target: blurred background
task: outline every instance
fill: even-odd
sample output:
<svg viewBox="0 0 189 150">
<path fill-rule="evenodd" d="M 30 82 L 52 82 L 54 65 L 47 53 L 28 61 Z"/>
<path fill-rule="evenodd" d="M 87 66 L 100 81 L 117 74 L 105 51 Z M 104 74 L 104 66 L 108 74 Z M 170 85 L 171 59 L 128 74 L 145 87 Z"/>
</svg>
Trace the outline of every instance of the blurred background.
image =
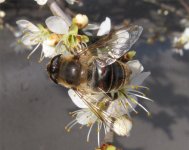
<svg viewBox="0 0 189 150">
<path fill-rule="evenodd" d="M 89 18 L 90 22 L 102 22 L 106 16 L 110 17 L 113 25 L 118 26 L 131 23 L 142 25 L 144 29 L 142 36 L 132 49 L 137 51 L 137 57 L 142 63 L 146 71 L 151 71 L 151 76 L 147 79 L 145 83 L 150 89 L 148 96 L 155 101 L 152 103 L 145 103 L 141 101 L 151 112 L 153 116 L 149 117 L 142 111 L 137 115 L 133 114 L 134 125 L 129 138 L 115 136 L 115 143 L 124 150 L 185 150 L 189 149 L 189 129 L 188 125 L 189 121 L 189 53 L 186 46 L 187 42 L 181 43 L 178 39 L 183 36 L 188 37 L 189 44 L 189 33 L 185 32 L 189 25 L 189 2 L 186 0 L 111 0 L 87 0 L 71 5 L 63 1 L 59 0 L 58 5 L 72 15 L 79 13 L 87 14 Z M 97 145 L 96 129 L 93 130 L 89 143 L 86 142 L 88 128 L 79 129 L 79 126 L 74 127 L 70 133 L 66 132 L 64 128 L 72 119 L 67 113 L 77 109 L 70 99 L 65 88 L 56 85 L 49 80 L 46 70 L 47 59 L 38 64 L 38 59 L 41 51 L 37 51 L 28 61 L 26 58 L 29 52 L 24 46 L 18 43 L 20 32 L 17 27 L 15 22 L 19 19 L 26 19 L 36 23 L 43 23 L 48 16 L 52 15 L 47 5 L 40 7 L 34 0 L 7 0 L 3 3 L 0 3 L 0 27 L 1 25 L 0 34 L 0 150 L 73 150 L 77 149 L 86 150 L 93 150 Z"/>
</svg>

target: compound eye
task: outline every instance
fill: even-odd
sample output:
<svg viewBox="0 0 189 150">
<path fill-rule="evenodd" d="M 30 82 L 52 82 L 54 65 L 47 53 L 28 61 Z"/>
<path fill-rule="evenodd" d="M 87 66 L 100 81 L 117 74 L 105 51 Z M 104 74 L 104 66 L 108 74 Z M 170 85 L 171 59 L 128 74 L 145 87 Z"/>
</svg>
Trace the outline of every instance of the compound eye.
<svg viewBox="0 0 189 150">
<path fill-rule="evenodd" d="M 58 55 L 54 57 L 48 65 L 47 68 L 47 70 L 49 73 L 50 78 L 56 83 L 57 83 L 56 79 L 59 71 L 60 60 L 60 56 L 62 55 Z"/>
<path fill-rule="evenodd" d="M 59 69 L 60 61 L 60 56 L 62 55 L 58 55 L 53 58 L 52 59 L 50 63 L 48 64 L 47 68 L 48 72 L 54 74 L 52 73 L 57 73 Z"/>
<path fill-rule="evenodd" d="M 59 65 L 60 55 L 56 55 L 58 56 L 55 56 L 51 62 L 51 71 L 52 73 L 56 73 L 59 69 Z"/>
</svg>

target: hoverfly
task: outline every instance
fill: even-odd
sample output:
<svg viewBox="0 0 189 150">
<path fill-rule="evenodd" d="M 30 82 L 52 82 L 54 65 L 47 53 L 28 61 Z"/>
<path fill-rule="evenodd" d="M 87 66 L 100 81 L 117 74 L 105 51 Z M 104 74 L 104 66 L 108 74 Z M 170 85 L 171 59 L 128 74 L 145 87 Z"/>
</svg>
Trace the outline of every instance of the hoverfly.
<svg viewBox="0 0 189 150">
<path fill-rule="evenodd" d="M 120 124 L 123 125 L 123 123 L 128 116 L 123 115 L 118 117 L 116 116 L 109 115 L 106 111 L 111 104 L 114 98 L 108 93 L 117 93 L 124 87 L 130 83 L 129 79 L 132 74 L 132 70 L 130 68 L 126 63 L 122 62 L 120 58 L 130 49 L 133 44 L 137 41 L 141 34 L 143 29 L 141 26 L 134 25 L 127 28 L 125 27 L 118 30 L 112 32 L 108 35 L 105 36 L 93 44 L 84 49 L 80 50 L 80 52 L 71 56 L 58 55 L 53 58 L 47 66 L 47 70 L 51 79 L 56 83 L 68 88 L 71 88 L 83 102 L 95 114 L 97 118 L 112 130 L 119 135 L 124 136 L 129 133 L 125 130 L 121 130 L 125 127 L 120 126 Z M 94 95 L 99 93 L 103 95 L 100 99 L 96 100 L 97 99 Z"/>
</svg>

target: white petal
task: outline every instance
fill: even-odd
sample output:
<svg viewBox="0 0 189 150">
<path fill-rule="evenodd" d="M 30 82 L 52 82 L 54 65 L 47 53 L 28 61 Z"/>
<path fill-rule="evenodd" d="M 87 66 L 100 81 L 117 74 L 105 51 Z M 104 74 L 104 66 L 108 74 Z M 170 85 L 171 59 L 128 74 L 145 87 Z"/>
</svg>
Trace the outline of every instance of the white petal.
<svg viewBox="0 0 189 150">
<path fill-rule="evenodd" d="M 127 99 L 123 100 L 125 101 L 125 104 L 129 102 L 130 104 L 129 106 L 129 103 L 126 107 L 122 105 L 120 98 L 119 98 L 115 100 L 111 102 L 111 103 L 107 110 L 107 113 L 114 117 L 118 117 L 126 114 L 128 115 L 129 113 L 133 111 L 133 107 L 135 110 L 135 108 L 137 105 L 137 104 L 132 102 L 131 100 Z M 137 101 L 138 101 L 137 98 L 137 97 L 131 95 L 129 96 L 133 98 Z"/>
<path fill-rule="evenodd" d="M 132 79 L 133 78 L 142 72 L 144 68 L 143 67 L 141 63 L 137 60 L 133 60 L 128 62 L 127 63 L 127 64 L 131 70 L 132 71 L 131 78 Z"/>
<path fill-rule="evenodd" d="M 36 1 L 38 5 L 45 5 L 46 4 L 48 0 L 34 0 Z"/>
<path fill-rule="evenodd" d="M 111 29 L 111 21 L 109 17 L 106 17 L 105 21 L 102 22 L 100 26 L 99 30 L 97 34 L 97 36 L 102 36 L 109 33 Z"/>
<path fill-rule="evenodd" d="M 128 114 L 128 109 L 127 109 L 121 104 L 119 100 L 114 100 L 114 102 L 113 100 L 107 110 L 107 113 L 111 115 L 113 117 L 117 117 L 121 116 L 125 114 Z"/>
<path fill-rule="evenodd" d="M 89 24 L 83 29 L 86 30 L 95 30 L 99 29 L 99 25 L 95 24 Z"/>
<path fill-rule="evenodd" d="M 78 113 L 76 117 L 77 122 L 82 125 L 84 125 L 93 124 L 97 119 L 97 117 L 89 110 L 91 109 L 83 109 L 83 111 Z"/>
<path fill-rule="evenodd" d="M 183 56 L 184 52 L 183 53 L 183 49 L 174 48 L 173 51 L 174 52 L 178 54 L 180 54 L 180 56 Z"/>
<path fill-rule="evenodd" d="M 77 1 L 75 0 L 66 0 L 67 3 L 71 5 L 72 5 Z"/>
<path fill-rule="evenodd" d="M 57 34 L 67 34 L 69 29 L 68 25 L 66 23 L 61 17 L 56 16 L 52 16 L 48 18 L 47 18 L 45 22 L 49 30 Z"/>
<path fill-rule="evenodd" d="M 89 36 L 97 36 L 95 35 L 97 34 L 92 31 L 97 30 L 99 29 L 99 25 L 95 24 L 88 24 L 83 30 L 84 33 Z"/>
<path fill-rule="evenodd" d="M 183 31 L 183 36 L 189 37 L 189 28 L 185 28 L 184 33 Z"/>
<path fill-rule="evenodd" d="M 56 54 L 55 47 L 50 46 L 45 44 L 45 41 L 42 45 L 42 50 L 44 54 L 45 57 L 51 58 L 55 56 Z"/>
<path fill-rule="evenodd" d="M 36 35 L 34 34 L 28 34 L 24 35 L 21 39 L 22 43 L 27 46 L 35 45 L 39 43 L 37 40 Z"/>
<path fill-rule="evenodd" d="M 0 18 L 4 18 L 6 15 L 6 13 L 4 11 L 0 10 Z"/>
<path fill-rule="evenodd" d="M 140 86 L 144 81 L 151 73 L 149 72 L 144 72 L 142 73 L 141 73 L 136 76 L 132 79 L 130 84 L 132 85 L 136 85 Z"/>
<path fill-rule="evenodd" d="M 20 28 L 28 30 L 34 32 L 39 32 L 40 31 L 39 28 L 29 21 L 25 20 L 19 20 L 16 22 Z"/>
<path fill-rule="evenodd" d="M 189 42 L 185 44 L 184 47 L 185 50 L 189 50 Z"/>
<path fill-rule="evenodd" d="M 5 2 L 5 0 L 0 0 L 0 4 L 1 3 Z"/>
<path fill-rule="evenodd" d="M 75 92 L 74 90 L 70 89 L 68 92 L 69 95 L 72 100 L 72 101 L 77 107 L 82 108 L 89 108 L 87 106 L 82 100 Z"/>
</svg>

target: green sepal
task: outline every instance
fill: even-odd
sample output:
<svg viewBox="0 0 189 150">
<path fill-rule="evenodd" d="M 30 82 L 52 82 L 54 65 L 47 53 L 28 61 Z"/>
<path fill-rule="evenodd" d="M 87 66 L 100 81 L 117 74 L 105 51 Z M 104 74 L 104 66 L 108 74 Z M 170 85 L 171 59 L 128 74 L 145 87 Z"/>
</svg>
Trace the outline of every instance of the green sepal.
<svg viewBox="0 0 189 150">
<path fill-rule="evenodd" d="M 76 24 L 72 24 L 70 27 L 69 32 L 69 34 L 77 35 L 78 33 L 78 26 Z"/>
<path fill-rule="evenodd" d="M 111 145 L 109 145 L 106 150 L 116 150 L 116 147 Z"/>
<path fill-rule="evenodd" d="M 70 46 L 73 47 L 76 45 L 77 45 L 78 41 L 76 37 L 76 36 L 71 34 L 71 35 L 68 36 L 68 41 Z"/>
<path fill-rule="evenodd" d="M 90 41 L 89 40 L 88 36 L 84 35 L 81 35 L 81 41 L 86 43 Z"/>
<path fill-rule="evenodd" d="M 129 51 L 127 54 L 127 55 L 129 59 L 129 60 L 133 59 L 136 54 L 136 51 L 132 50 L 133 51 Z"/>
</svg>

